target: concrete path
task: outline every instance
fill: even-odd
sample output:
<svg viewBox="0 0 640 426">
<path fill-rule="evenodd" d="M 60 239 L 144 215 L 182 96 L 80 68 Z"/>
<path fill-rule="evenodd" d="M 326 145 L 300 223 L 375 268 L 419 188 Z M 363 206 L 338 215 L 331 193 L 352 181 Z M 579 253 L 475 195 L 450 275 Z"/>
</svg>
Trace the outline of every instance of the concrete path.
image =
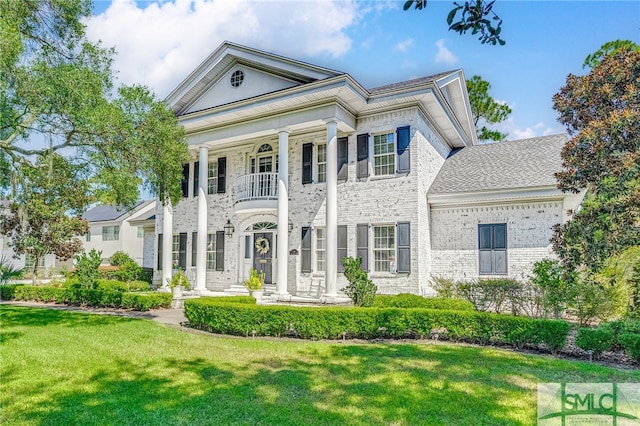
<svg viewBox="0 0 640 426">
<path fill-rule="evenodd" d="M 61 305 L 49 303 L 24 301 L 0 301 L 0 305 L 7 305 L 44 308 L 72 311 L 97 314 L 113 315 L 131 318 L 150 319 L 166 325 L 179 326 L 186 321 L 183 309 L 157 309 L 144 312 L 102 308 L 97 308 L 73 306 Z"/>
</svg>

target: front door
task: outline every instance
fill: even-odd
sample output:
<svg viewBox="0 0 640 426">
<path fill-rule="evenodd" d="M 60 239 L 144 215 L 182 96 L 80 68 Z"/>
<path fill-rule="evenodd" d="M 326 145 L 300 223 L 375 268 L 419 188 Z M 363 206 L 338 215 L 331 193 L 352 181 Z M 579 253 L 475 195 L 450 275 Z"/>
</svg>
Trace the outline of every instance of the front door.
<svg viewBox="0 0 640 426">
<path fill-rule="evenodd" d="M 266 233 L 254 233 L 254 257 L 253 267 L 260 273 L 265 272 L 265 284 L 272 284 L 272 255 L 274 247 L 273 246 L 273 233 L 268 232 Z"/>
</svg>

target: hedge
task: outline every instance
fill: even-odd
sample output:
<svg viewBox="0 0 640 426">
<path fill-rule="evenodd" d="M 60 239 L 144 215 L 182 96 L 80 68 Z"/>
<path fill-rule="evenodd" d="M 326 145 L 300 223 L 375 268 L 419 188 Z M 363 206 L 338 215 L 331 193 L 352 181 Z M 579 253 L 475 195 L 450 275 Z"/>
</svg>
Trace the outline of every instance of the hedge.
<svg viewBox="0 0 640 426">
<path fill-rule="evenodd" d="M 103 307 L 129 309 L 141 311 L 146 311 L 150 309 L 165 308 L 170 307 L 172 297 L 170 293 L 134 293 L 118 291 L 96 290 L 47 286 L 19 285 L 5 285 L 0 287 L 0 300 L 25 300 L 72 305 L 82 305 L 94 307 Z"/>
<path fill-rule="evenodd" d="M 475 309 L 472 303 L 466 300 L 440 297 L 427 298 L 413 294 L 403 293 L 395 295 L 376 295 L 374 301 L 374 307 L 387 308 L 385 307 L 408 308 L 417 308 L 436 309 L 451 310 L 474 311 Z"/>
<path fill-rule="evenodd" d="M 413 308 L 298 307 L 271 305 L 258 305 L 230 301 L 222 296 L 185 300 L 185 315 L 192 326 L 212 332 L 232 335 L 289 336 L 307 339 L 374 338 L 439 338 L 483 344 L 507 344 L 519 347 L 527 345 L 545 346 L 554 353 L 565 346 L 570 326 L 567 322 L 543 319 L 534 319 L 472 311 L 462 311 Z"/>
<path fill-rule="evenodd" d="M 95 290 L 115 291 L 124 292 L 131 292 L 150 291 L 151 288 L 150 284 L 144 281 L 137 281 L 125 282 L 117 280 L 107 279 L 98 279 Z M 81 285 L 77 278 L 72 278 L 65 281 L 62 286 L 66 288 L 81 288 Z"/>
</svg>

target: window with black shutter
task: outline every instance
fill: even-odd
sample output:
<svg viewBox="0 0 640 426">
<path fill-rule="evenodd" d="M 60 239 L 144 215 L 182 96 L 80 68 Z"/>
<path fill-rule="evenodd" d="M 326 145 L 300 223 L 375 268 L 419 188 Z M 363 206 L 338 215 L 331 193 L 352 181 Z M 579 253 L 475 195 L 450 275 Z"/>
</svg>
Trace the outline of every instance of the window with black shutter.
<svg viewBox="0 0 640 426">
<path fill-rule="evenodd" d="M 218 166 L 217 187 L 217 193 L 226 193 L 226 157 L 218 158 Z"/>
<path fill-rule="evenodd" d="M 342 262 L 342 258 L 347 257 L 347 225 L 338 225 L 337 228 L 337 272 L 344 272 L 344 266 Z"/>
<path fill-rule="evenodd" d="M 311 231 L 310 227 L 302 227 L 301 242 L 301 272 L 306 273 L 311 272 L 311 249 L 312 251 Z"/>
<path fill-rule="evenodd" d="M 357 178 L 365 178 L 369 176 L 369 134 L 361 134 L 357 136 Z"/>
<path fill-rule="evenodd" d="M 348 137 L 337 138 L 337 167 L 338 173 L 337 178 L 340 180 L 347 180 L 348 176 Z"/>
<path fill-rule="evenodd" d="M 479 274 L 497 274 L 501 275 L 507 273 L 507 235 L 506 224 L 480 224 L 478 228 L 479 256 Z"/>
<path fill-rule="evenodd" d="M 410 251 L 410 222 L 397 222 L 397 273 L 411 273 Z"/>
<path fill-rule="evenodd" d="M 361 258 L 361 266 L 364 271 L 369 271 L 368 263 L 369 245 L 369 237 L 368 233 L 369 225 L 367 224 L 357 224 L 357 248 L 356 255 Z"/>
<path fill-rule="evenodd" d="M 410 126 L 399 127 L 396 131 L 397 135 L 397 155 L 398 159 L 397 164 L 398 168 L 397 169 L 398 172 L 406 172 L 410 171 Z"/>
<path fill-rule="evenodd" d="M 302 146 L 302 184 L 312 183 L 312 169 L 313 147 L 313 143 L 307 143 Z"/>
</svg>

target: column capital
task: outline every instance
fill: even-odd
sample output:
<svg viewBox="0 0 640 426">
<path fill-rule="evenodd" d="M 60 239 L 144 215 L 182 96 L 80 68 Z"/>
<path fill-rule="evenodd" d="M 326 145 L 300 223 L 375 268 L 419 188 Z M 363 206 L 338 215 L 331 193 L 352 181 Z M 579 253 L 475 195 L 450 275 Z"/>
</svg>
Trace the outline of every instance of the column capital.
<svg viewBox="0 0 640 426">
<path fill-rule="evenodd" d="M 334 124 L 337 126 L 337 125 L 339 121 L 338 119 L 334 117 L 335 118 L 331 118 L 323 119 L 322 121 L 325 125 Z"/>
<path fill-rule="evenodd" d="M 293 131 L 288 127 L 282 127 L 284 128 L 280 128 L 276 129 L 277 133 L 280 134 L 284 133 L 289 134 Z"/>
</svg>

